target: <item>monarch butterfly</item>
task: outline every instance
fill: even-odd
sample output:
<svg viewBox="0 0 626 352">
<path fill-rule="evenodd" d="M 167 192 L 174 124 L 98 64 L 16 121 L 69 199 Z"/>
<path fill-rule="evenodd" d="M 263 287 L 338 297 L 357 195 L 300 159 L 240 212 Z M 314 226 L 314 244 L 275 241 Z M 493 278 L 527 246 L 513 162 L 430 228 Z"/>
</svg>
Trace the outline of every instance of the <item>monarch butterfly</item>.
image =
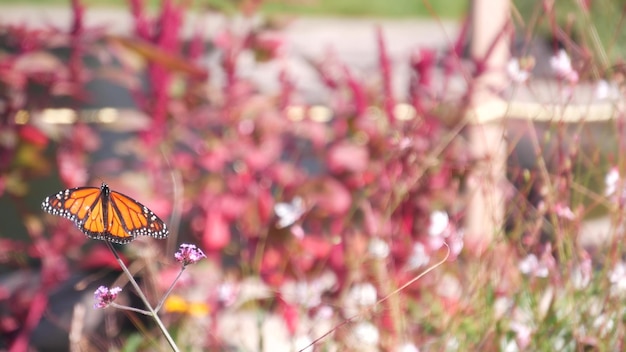
<svg viewBox="0 0 626 352">
<path fill-rule="evenodd" d="M 161 239 L 167 237 L 169 232 L 165 223 L 148 208 L 130 197 L 110 189 L 106 183 L 102 183 L 101 187 L 82 187 L 67 189 L 45 198 L 42 204 L 42 209 L 50 214 L 63 217 L 73 221 L 78 228 L 91 239 L 103 240 L 123 244 L 129 243 L 138 236 L 143 235 Z"/>
</svg>

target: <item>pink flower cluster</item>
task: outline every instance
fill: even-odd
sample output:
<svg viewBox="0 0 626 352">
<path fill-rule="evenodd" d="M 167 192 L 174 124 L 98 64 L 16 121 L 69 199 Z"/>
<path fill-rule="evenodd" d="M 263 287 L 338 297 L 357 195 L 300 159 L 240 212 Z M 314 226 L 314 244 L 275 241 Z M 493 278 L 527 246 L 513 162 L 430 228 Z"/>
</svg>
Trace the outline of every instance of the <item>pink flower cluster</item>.
<svg viewBox="0 0 626 352">
<path fill-rule="evenodd" d="M 116 299 L 118 295 L 122 290 L 120 287 L 115 287 L 110 289 L 104 286 L 100 286 L 94 293 L 94 298 L 95 302 L 94 304 L 94 308 L 99 309 L 103 309 L 107 307 Z"/>
<path fill-rule="evenodd" d="M 178 251 L 175 254 L 175 259 L 179 262 L 184 266 L 188 265 L 193 264 L 206 257 L 202 250 L 196 246 L 192 244 L 181 244 Z"/>
</svg>

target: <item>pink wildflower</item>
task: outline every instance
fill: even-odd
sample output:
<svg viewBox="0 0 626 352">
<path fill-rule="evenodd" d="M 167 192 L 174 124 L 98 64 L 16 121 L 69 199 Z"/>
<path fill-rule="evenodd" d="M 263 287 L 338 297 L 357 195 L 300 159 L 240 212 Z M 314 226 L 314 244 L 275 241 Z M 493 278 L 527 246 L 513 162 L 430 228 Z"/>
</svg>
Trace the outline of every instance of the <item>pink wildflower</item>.
<svg viewBox="0 0 626 352">
<path fill-rule="evenodd" d="M 202 250 L 198 248 L 192 244 L 181 244 L 178 251 L 175 255 L 176 260 L 186 266 L 190 264 L 193 264 L 206 257 Z"/>
<path fill-rule="evenodd" d="M 116 287 L 109 289 L 104 286 L 100 286 L 94 293 L 94 297 L 95 301 L 94 308 L 97 309 L 103 309 L 107 307 L 116 299 L 118 295 L 122 290 L 120 287 Z"/>
</svg>

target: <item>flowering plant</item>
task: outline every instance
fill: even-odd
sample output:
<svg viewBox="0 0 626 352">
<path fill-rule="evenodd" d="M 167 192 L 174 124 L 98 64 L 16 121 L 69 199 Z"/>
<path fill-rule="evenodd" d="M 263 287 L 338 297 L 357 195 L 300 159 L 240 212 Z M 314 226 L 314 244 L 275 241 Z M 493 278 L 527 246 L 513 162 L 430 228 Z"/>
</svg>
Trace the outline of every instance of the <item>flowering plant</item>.
<svg viewBox="0 0 626 352">
<path fill-rule="evenodd" d="M 471 89 L 474 77 L 489 71 L 481 58 L 461 61 L 464 34 L 442 54 L 428 48 L 415 49 L 404 66 L 410 77 L 402 92 L 392 83 L 398 68 L 388 49 L 384 30 L 373 31 L 379 63 L 373 72 L 362 72 L 330 54 L 308 61 L 319 87 L 314 105 L 289 67 L 281 63 L 289 53 L 279 32 L 251 24 L 243 30 L 230 20 L 214 37 L 206 38 L 196 31 L 187 44 L 180 39 L 185 6 L 164 0 L 159 17 L 149 17 L 141 1 L 130 0 L 134 34 L 130 39 L 108 35 L 84 25 L 82 4 L 73 1 L 75 19 L 71 31 L 2 28 L 21 40 L 12 53 L 0 56 L 0 108 L 7 121 L 0 157 L 12 162 L 0 165 L 0 194 L 18 201 L 29 242 L 4 239 L 0 257 L 6 265 L 20 266 L 33 257 L 41 269 L 40 279 L 23 291 L 7 288 L 1 303 L 12 311 L 0 325 L 15 350 L 37 343 L 37 328 L 47 321 L 46 311 L 56 312 L 52 293 L 66 285 L 87 291 L 83 282 L 70 281 L 75 275 L 83 279 L 111 272 L 111 283 L 93 279 L 97 312 L 113 314 L 123 308 L 139 329 L 113 330 L 109 319 L 100 320 L 108 329 L 93 329 L 77 336 L 132 346 L 138 335 L 164 334 L 173 348 L 223 350 L 227 345 L 255 351 L 265 339 L 251 333 L 267 330 L 287 341 L 292 349 L 387 350 L 416 351 L 419 347 L 447 350 L 543 350 L 584 348 L 615 349 L 624 326 L 619 317 L 625 279 L 621 243 L 623 220 L 622 158 L 618 152 L 606 167 L 596 167 L 601 153 L 587 155 L 579 149 L 580 132 L 572 139 L 563 123 L 550 124 L 543 139 L 530 132 L 535 153 L 543 152 L 535 169 L 510 163 L 507 189 L 508 214 L 506 227 L 493 229 L 496 237 L 481 254 L 465 238 L 463 223 L 472 189 L 466 182 L 476 164 L 490 162 L 472 157 L 464 133 L 467 121 L 449 116 L 447 94 L 460 75 Z M 114 261 L 100 247 L 85 243 L 84 236 L 64 222 L 52 222 L 28 210 L 28 186 L 52 174 L 69 187 L 84 185 L 90 177 L 113 177 L 121 189 L 130 189 L 168 224 L 171 233 L 166 243 L 136 240 Z M 82 119 L 65 127 L 49 126 L 25 113 L 48 107 L 52 97 L 74 98 L 75 104 L 85 100 L 83 84 L 104 76 L 126 90 L 141 113 L 118 110 L 99 122 L 124 121 L 110 130 Z M 545 61 L 567 104 L 576 97 L 575 90 L 589 75 L 572 48 L 554 51 L 552 60 L 535 60 L 525 53 L 506 66 L 514 89 L 533 88 L 537 66 Z M 609 246 L 584 244 L 581 234 L 588 216 L 597 212 L 611 216 Z M 273 93 L 243 75 L 251 57 L 261 70 L 279 62 Z M 21 61 L 51 50 L 49 37 L 61 37 L 72 53 L 66 63 L 49 55 L 37 56 L 37 72 Z M 68 331 L 82 324 L 78 307 L 71 316 L 56 320 Z M 574 166 L 582 160 L 596 172 L 583 178 Z M 97 57 L 108 69 L 88 69 L 82 62 Z M 142 325 L 139 314 L 154 318 L 159 332 Z M 120 264 L 134 290 L 118 283 Z M 597 84 L 605 100 L 613 85 Z M 621 116 L 613 133 L 623 140 Z M 133 300 L 133 290 L 143 302 L 127 305 L 122 299 Z M 553 159 L 550 150 L 541 141 L 555 142 Z M 245 341 L 231 332 L 250 331 Z M 607 170 L 606 189 L 597 186 Z M 545 1 L 546 16 L 555 16 Z M 463 111 L 470 99 L 459 99 Z M 33 86 L 43 97 L 34 99 Z"/>
</svg>

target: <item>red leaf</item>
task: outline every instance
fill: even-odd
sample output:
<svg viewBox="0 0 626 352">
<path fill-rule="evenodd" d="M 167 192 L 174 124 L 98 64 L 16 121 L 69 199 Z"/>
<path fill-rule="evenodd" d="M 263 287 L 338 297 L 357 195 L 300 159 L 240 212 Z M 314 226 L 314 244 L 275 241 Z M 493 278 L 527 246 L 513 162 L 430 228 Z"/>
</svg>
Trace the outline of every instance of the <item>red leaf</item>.
<svg viewBox="0 0 626 352">
<path fill-rule="evenodd" d="M 296 333 L 299 322 L 299 316 L 298 311 L 296 307 L 285 302 L 281 299 L 280 310 L 286 326 L 291 336 L 292 336 Z"/>
<path fill-rule="evenodd" d="M 329 256 L 333 246 L 331 242 L 327 239 L 317 236 L 312 235 L 310 236 L 305 236 L 302 240 L 302 246 L 306 251 L 309 254 L 313 255 L 316 259 L 324 259 Z"/>
<path fill-rule="evenodd" d="M 214 203 L 219 204 L 219 208 L 224 219 L 227 220 L 231 220 L 239 218 L 243 215 L 248 206 L 249 201 L 245 197 L 239 196 L 232 194 L 223 194 L 216 199 Z"/>
<path fill-rule="evenodd" d="M 48 145 L 48 140 L 47 136 L 38 129 L 33 126 L 29 125 L 24 125 L 19 128 L 18 132 L 21 139 L 40 148 L 44 148 Z"/>
<path fill-rule="evenodd" d="M 274 205 L 273 197 L 270 191 L 264 188 L 263 188 L 259 190 L 258 199 L 257 198 L 258 205 L 259 219 L 262 224 L 266 224 L 269 220 L 273 213 L 273 209 Z"/>
<path fill-rule="evenodd" d="M 206 215 L 205 224 L 202 239 L 203 247 L 208 251 L 220 251 L 230 242 L 230 232 L 226 221 L 222 213 L 216 209 L 208 209 Z"/>
<path fill-rule="evenodd" d="M 282 144 L 278 138 L 273 138 L 263 141 L 259 146 L 253 146 L 248 150 L 246 150 L 245 160 L 250 169 L 254 171 L 259 171 L 268 167 L 279 159 L 282 148 Z"/>
<path fill-rule="evenodd" d="M 219 172 L 225 167 L 226 162 L 227 162 L 231 159 L 230 151 L 225 146 L 220 144 L 213 147 L 199 158 L 199 164 L 208 170 L 208 171 Z"/>
<path fill-rule="evenodd" d="M 287 256 L 283 248 L 265 248 L 260 270 L 261 275 L 266 283 L 273 286 L 279 286 L 285 281 L 285 273 L 283 269 L 285 260 L 286 260 Z"/>
<path fill-rule="evenodd" d="M 341 143 L 334 146 L 328 151 L 327 164 L 330 170 L 335 173 L 350 172 L 361 172 L 367 169 L 369 161 L 369 153 L 365 147 L 349 143 Z"/>
<path fill-rule="evenodd" d="M 352 203 L 352 198 L 350 193 L 343 184 L 333 178 L 327 178 L 322 181 L 321 188 L 314 197 L 315 203 L 319 208 L 332 215 L 340 215 L 344 214 L 349 210 Z"/>
<path fill-rule="evenodd" d="M 48 301 L 46 293 L 42 290 L 36 293 L 31 302 L 27 317 L 23 323 L 23 327 L 9 348 L 10 352 L 24 351 L 28 351 L 28 341 L 31 333 L 36 327 L 45 312 L 48 305 Z"/>
<path fill-rule="evenodd" d="M 84 158 L 82 157 L 83 153 L 65 149 L 61 149 L 57 155 L 57 161 L 60 177 L 64 184 L 70 187 L 76 187 L 81 186 L 87 183 L 87 179 L 88 177 Z"/>
</svg>

